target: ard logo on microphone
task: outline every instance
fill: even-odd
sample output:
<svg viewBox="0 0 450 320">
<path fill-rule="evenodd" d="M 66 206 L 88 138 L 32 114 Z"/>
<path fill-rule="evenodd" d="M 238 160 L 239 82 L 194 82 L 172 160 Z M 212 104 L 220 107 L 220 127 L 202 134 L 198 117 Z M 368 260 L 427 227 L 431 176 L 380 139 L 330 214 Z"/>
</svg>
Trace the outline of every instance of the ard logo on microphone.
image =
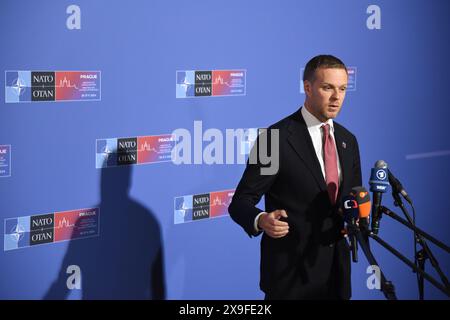
<svg viewBox="0 0 450 320">
<path fill-rule="evenodd" d="M 386 169 L 377 168 L 373 168 L 371 172 L 371 177 L 369 182 L 371 186 L 371 191 L 380 192 L 385 192 L 388 186 L 389 186 L 388 177 Z"/>
<path fill-rule="evenodd" d="M 376 173 L 378 179 L 381 180 L 385 180 L 387 176 L 385 170 L 378 170 Z"/>
</svg>

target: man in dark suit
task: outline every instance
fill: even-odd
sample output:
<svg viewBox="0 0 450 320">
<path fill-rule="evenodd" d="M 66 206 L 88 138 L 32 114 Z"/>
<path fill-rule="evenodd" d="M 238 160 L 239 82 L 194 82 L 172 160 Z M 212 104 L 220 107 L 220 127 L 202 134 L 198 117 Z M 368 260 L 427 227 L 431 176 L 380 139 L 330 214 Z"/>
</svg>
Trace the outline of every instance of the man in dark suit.
<svg viewBox="0 0 450 320">
<path fill-rule="evenodd" d="M 249 161 L 229 207 L 229 213 L 233 220 L 243 227 L 250 237 L 263 233 L 261 243 L 260 288 L 266 294 L 265 299 L 351 299 L 350 260 L 349 247 L 342 233 L 343 220 L 339 210 L 341 197 L 349 194 L 352 187 L 362 185 L 359 150 L 356 137 L 342 126 L 332 120 L 339 114 L 345 96 L 348 78 L 347 69 L 341 60 L 331 55 L 321 55 L 313 58 L 306 65 L 303 77 L 306 98 L 303 106 L 293 114 L 269 127 L 266 133 L 259 136 L 252 153 L 263 143 L 268 143 L 268 149 L 279 154 L 278 170 L 272 174 L 263 173 L 262 168 L 267 168 L 267 161 Z M 255 207 L 263 195 L 265 196 L 265 211 Z M 277 130 L 278 136 L 270 133 Z"/>
</svg>

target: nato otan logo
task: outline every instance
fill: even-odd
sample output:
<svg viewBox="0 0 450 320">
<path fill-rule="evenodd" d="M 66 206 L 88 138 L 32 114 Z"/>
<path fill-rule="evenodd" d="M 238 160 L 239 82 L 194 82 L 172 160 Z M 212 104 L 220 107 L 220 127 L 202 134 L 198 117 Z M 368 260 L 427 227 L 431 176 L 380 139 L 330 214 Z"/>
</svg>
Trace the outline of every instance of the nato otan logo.
<svg viewBox="0 0 450 320">
<path fill-rule="evenodd" d="M 167 162 L 171 161 L 171 152 L 175 143 L 173 135 L 169 134 L 164 134 L 162 135 L 119 138 L 97 139 L 96 142 L 96 168 L 103 168 L 126 165 L 145 164 L 150 163 Z"/>
<path fill-rule="evenodd" d="M 235 190 L 224 190 L 222 191 L 216 191 L 202 194 L 179 196 L 181 197 L 175 197 L 174 202 L 174 224 L 180 224 L 200 220 L 228 216 L 228 207 L 231 202 Z"/>
<path fill-rule="evenodd" d="M 100 85 L 101 79 L 101 71 L 5 71 L 5 102 L 9 103 L 61 101 L 92 101 L 101 100 L 101 89 Z"/>
<path fill-rule="evenodd" d="M 240 96 L 246 94 L 246 70 L 204 70 L 198 71 L 192 70 L 176 71 L 176 98 L 188 98 L 214 96 Z"/>
<path fill-rule="evenodd" d="M 99 208 L 88 208 L 38 215 L 10 218 L 5 219 L 4 224 L 4 251 L 12 250 L 39 245 L 92 237 L 99 236 Z"/>
</svg>

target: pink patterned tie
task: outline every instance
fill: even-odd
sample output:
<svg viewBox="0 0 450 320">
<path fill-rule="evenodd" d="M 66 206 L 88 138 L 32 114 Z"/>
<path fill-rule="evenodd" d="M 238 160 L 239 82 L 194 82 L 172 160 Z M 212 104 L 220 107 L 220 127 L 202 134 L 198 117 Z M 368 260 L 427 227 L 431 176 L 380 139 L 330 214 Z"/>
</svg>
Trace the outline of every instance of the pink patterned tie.
<svg viewBox="0 0 450 320">
<path fill-rule="evenodd" d="M 323 130 L 323 146 L 324 158 L 325 172 L 327 188 L 329 195 L 331 203 L 334 205 L 336 202 L 339 185 L 339 181 L 337 160 L 336 149 L 334 141 L 332 137 L 329 132 L 330 124 L 326 124 L 322 126 Z"/>
</svg>

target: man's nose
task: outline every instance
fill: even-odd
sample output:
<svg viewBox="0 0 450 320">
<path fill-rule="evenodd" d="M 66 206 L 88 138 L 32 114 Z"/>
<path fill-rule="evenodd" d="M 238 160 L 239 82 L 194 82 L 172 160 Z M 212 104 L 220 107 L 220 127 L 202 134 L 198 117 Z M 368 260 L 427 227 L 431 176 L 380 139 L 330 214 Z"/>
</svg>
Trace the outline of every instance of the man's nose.
<svg viewBox="0 0 450 320">
<path fill-rule="evenodd" d="M 333 92 L 331 96 L 331 99 L 334 100 L 339 100 L 340 98 L 340 94 L 337 90 L 333 90 Z"/>
</svg>

